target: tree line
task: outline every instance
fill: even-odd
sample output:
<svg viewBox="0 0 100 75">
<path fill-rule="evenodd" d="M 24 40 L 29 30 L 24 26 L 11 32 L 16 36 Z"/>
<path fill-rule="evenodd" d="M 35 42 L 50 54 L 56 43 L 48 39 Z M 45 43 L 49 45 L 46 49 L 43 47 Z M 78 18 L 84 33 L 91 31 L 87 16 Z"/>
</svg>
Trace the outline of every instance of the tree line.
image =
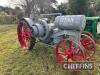
<svg viewBox="0 0 100 75">
<path fill-rule="evenodd" d="M 4 7 L 0 6 L 0 14 L 2 11 L 10 15 L 15 15 L 19 18 L 24 17 L 22 16 L 29 17 L 30 17 L 30 14 L 37 15 L 39 16 L 41 14 L 58 13 L 62 13 L 64 15 L 78 15 L 82 14 L 88 16 L 99 16 L 100 12 L 100 0 L 69 0 L 69 1 L 65 3 L 61 3 L 59 6 L 58 3 L 56 0 L 9 0 L 12 1 L 13 4 L 17 6 L 13 9 L 9 7 Z"/>
</svg>

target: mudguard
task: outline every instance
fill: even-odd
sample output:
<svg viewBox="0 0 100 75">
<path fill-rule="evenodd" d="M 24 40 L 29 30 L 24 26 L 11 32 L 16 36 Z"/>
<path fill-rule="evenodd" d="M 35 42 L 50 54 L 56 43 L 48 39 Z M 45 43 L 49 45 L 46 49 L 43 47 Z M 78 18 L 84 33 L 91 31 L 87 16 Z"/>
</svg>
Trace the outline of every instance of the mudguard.
<svg viewBox="0 0 100 75">
<path fill-rule="evenodd" d="M 23 18 L 23 20 L 24 20 L 28 23 L 31 28 L 34 24 L 33 20 L 30 18 Z"/>
</svg>

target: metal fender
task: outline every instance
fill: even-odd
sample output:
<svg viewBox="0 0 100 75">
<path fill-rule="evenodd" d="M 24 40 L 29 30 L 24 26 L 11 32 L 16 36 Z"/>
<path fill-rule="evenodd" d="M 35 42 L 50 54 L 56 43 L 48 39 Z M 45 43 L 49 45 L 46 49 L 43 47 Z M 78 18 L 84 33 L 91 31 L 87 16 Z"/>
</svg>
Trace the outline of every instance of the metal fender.
<svg viewBox="0 0 100 75">
<path fill-rule="evenodd" d="M 21 19 L 24 20 L 28 23 L 31 28 L 34 24 L 33 20 L 30 18 L 25 18 Z"/>
</svg>

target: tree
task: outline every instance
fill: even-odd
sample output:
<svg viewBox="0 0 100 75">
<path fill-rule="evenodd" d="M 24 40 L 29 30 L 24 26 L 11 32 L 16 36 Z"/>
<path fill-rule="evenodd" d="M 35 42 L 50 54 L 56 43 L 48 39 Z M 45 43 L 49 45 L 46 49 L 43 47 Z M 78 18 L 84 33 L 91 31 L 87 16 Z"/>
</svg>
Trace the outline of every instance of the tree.
<svg viewBox="0 0 100 75">
<path fill-rule="evenodd" d="M 61 3 L 58 7 L 58 12 L 63 14 L 64 15 L 68 14 L 69 13 L 68 10 L 68 3 Z"/>
<path fill-rule="evenodd" d="M 56 0 L 16 0 L 17 1 L 17 5 L 23 8 L 26 16 L 30 16 L 31 13 L 43 13 L 50 12 L 52 8 L 51 4 L 54 3 L 56 3 Z M 15 2 L 15 0 L 13 1 Z"/>
<path fill-rule="evenodd" d="M 100 0 L 96 0 L 94 3 L 94 7 L 96 14 L 100 15 Z"/>
<path fill-rule="evenodd" d="M 81 14 L 85 14 L 86 15 L 88 11 L 89 4 L 89 0 L 69 0 L 69 8 L 70 14 L 76 14 L 74 15 Z"/>
<path fill-rule="evenodd" d="M 24 16 L 21 8 L 19 7 L 15 7 L 14 12 L 15 10 L 14 14 L 15 13 L 18 20 L 22 19 L 23 15 Z"/>
</svg>

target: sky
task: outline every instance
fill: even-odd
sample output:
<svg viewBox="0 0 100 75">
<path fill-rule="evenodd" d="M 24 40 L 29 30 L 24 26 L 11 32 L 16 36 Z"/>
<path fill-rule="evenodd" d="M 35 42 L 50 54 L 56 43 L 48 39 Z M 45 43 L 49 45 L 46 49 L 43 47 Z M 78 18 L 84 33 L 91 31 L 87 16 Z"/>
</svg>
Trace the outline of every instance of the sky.
<svg viewBox="0 0 100 75">
<path fill-rule="evenodd" d="M 0 0 L 0 6 L 5 6 L 6 8 L 6 6 L 10 7 L 11 5 L 9 1 L 10 0 Z M 64 2 L 68 0 L 66 0 L 57 0 L 59 5 L 60 3 Z"/>
<path fill-rule="evenodd" d="M 9 6 L 8 0 L 0 0 L 0 5 L 3 6 Z"/>
<path fill-rule="evenodd" d="M 61 3 L 63 2 L 66 2 L 68 0 L 57 0 L 59 5 Z"/>
</svg>

